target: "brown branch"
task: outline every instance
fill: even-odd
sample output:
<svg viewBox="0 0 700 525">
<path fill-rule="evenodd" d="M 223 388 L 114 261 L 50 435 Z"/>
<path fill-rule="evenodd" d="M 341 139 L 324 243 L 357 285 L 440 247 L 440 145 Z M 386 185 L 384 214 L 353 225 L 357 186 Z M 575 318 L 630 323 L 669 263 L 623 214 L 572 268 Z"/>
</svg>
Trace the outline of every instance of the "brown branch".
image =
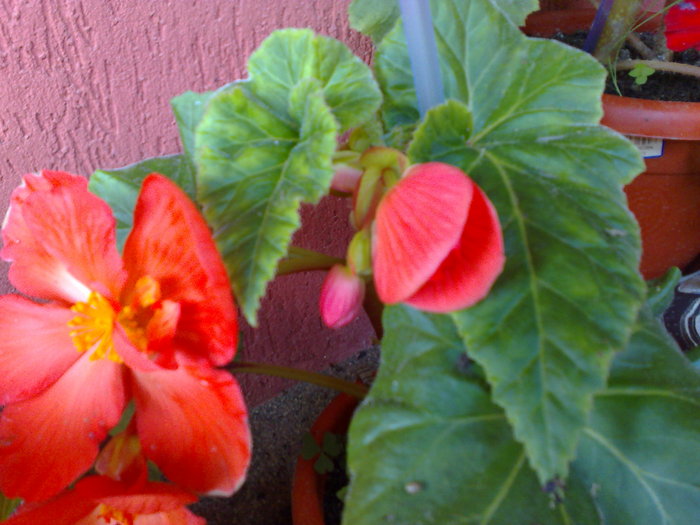
<svg viewBox="0 0 700 525">
<path fill-rule="evenodd" d="M 688 64 L 683 64 L 675 62 L 667 62 L 659 60 L 625 60 L 617 62 L 615 68 L 620 71 L 633 69 L 636 65 L 641 64 L 647 65 L 655 70 L 683 74 L 700 78 L 700 66 L 696 66 Z"/>
</svg>

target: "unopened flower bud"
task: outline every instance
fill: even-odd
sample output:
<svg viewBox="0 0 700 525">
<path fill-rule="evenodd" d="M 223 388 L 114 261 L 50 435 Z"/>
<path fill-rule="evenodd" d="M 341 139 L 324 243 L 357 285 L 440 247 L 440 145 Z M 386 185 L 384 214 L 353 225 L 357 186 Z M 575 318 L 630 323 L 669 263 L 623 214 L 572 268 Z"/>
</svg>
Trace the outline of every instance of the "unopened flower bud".
<svg viewBox="0 0 700 525">
<path fill-rule="evenodd" d="M 339 328 L 349 323 L 359 314 L 364 297 L 365 289 L 365 284 L 363 280 L 352 272 L 349 268 L 343 265 L 334 265 L 327 275 L 321 290 L 319 305 L 322 320 L 329 328 Z"/>
</svg>

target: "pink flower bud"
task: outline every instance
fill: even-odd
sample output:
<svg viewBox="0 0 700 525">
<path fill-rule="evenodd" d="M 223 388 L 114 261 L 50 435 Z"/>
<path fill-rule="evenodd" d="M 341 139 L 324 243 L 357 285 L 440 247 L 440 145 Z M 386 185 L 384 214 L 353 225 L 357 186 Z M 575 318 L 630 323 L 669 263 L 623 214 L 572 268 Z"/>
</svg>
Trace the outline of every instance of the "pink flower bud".
<svg viewBox="0 0 700 525">
<path fill-rule="evenodd" d="M 504 263 L 504 250 L 501 230 L 494 207 L 479 187 L 458 168 L 445 164 L 433 162 L 411 167 L 381 201 L 377 210 L 373 240 L 373 268 L 376 290 L 382 302 L 389 304 L 403 302 L 426 311 L 444 313 L 466 308 L 484 297 L 502 270 Z"/>
<path fill-rule="evenodd" d="M 349 323 L 359 314 L 364 297 L 365 289 L 365 282 L 353 273 L 348 267 L 341 265 L 334 265 L 328 273 L 322 287 L 319 304 L 320 311 L 323 322 L 330 328 L 339 328 Z"/>
</svg>

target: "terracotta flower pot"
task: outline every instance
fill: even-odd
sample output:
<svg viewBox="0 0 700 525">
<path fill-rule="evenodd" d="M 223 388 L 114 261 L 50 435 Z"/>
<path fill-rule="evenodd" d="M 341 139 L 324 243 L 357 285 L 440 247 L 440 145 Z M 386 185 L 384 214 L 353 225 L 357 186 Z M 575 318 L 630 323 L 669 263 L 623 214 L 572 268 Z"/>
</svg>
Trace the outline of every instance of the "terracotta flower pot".
<svg viewBox="0 0 700 525">
<path fill-rule="evenodd" d="M 306 459 L 300 456 L 297 460 L 292 489 L 292 519 L 294 525 L 324 525 L 323 498 L 326 475 L 318 474 L 314 468 L 316 458 Z M 324 435 L 329 432 L 336 434 L 346 434 L 353 414 L 359 402 L 357 398 L 344 394 L 340 394 L 332 400 L 319 416 L 311 428 L 310 433 L 317 444 L 321 447 Z"/>
<path fill-rule="evenodd" d="M 625 188 L 630 208 L 640 224 L 643 250 L 640 270 L 647 279 L 657 277 L 673 266 L 684 267 L 700 254 L 700 103 L 654 101 L 610 95 L 603 95 L 604 116 L 601 123 L 628 136 L 640 146 L 645 156 L 646 171 Z M 558 30 L 566 33 L 588 28 L 595 13 L 591 8 L 565 11 L 542 11 L 534 13 L 528 18 L 524 30 L 528 35 L 548 37 Z"/>
</svg>

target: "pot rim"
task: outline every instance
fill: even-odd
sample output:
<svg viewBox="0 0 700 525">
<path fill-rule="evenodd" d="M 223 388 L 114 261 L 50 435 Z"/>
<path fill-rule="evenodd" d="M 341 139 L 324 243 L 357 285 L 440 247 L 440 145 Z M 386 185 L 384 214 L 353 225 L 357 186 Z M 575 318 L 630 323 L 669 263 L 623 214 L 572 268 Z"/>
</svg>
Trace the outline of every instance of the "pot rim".
<svg viewBox="0 0 700 525">
<path fill-rule="evenodd" d="M 318 474 L 314 468 L 315 458 L 307 460 L 299 456 L 296 463 L 292 488 L 292 520 L 294 525 L 325 525 L 322 500 L 323 488 L 326 476 Z M 317 444 L 321 445 L 324 435 L 328 432 L 341 433 L 346 431 L 353 414 L 360 400 L 347 394 L 341 393 L 333 399 L 320 414 L 309 431 Z"/>
</svg>

